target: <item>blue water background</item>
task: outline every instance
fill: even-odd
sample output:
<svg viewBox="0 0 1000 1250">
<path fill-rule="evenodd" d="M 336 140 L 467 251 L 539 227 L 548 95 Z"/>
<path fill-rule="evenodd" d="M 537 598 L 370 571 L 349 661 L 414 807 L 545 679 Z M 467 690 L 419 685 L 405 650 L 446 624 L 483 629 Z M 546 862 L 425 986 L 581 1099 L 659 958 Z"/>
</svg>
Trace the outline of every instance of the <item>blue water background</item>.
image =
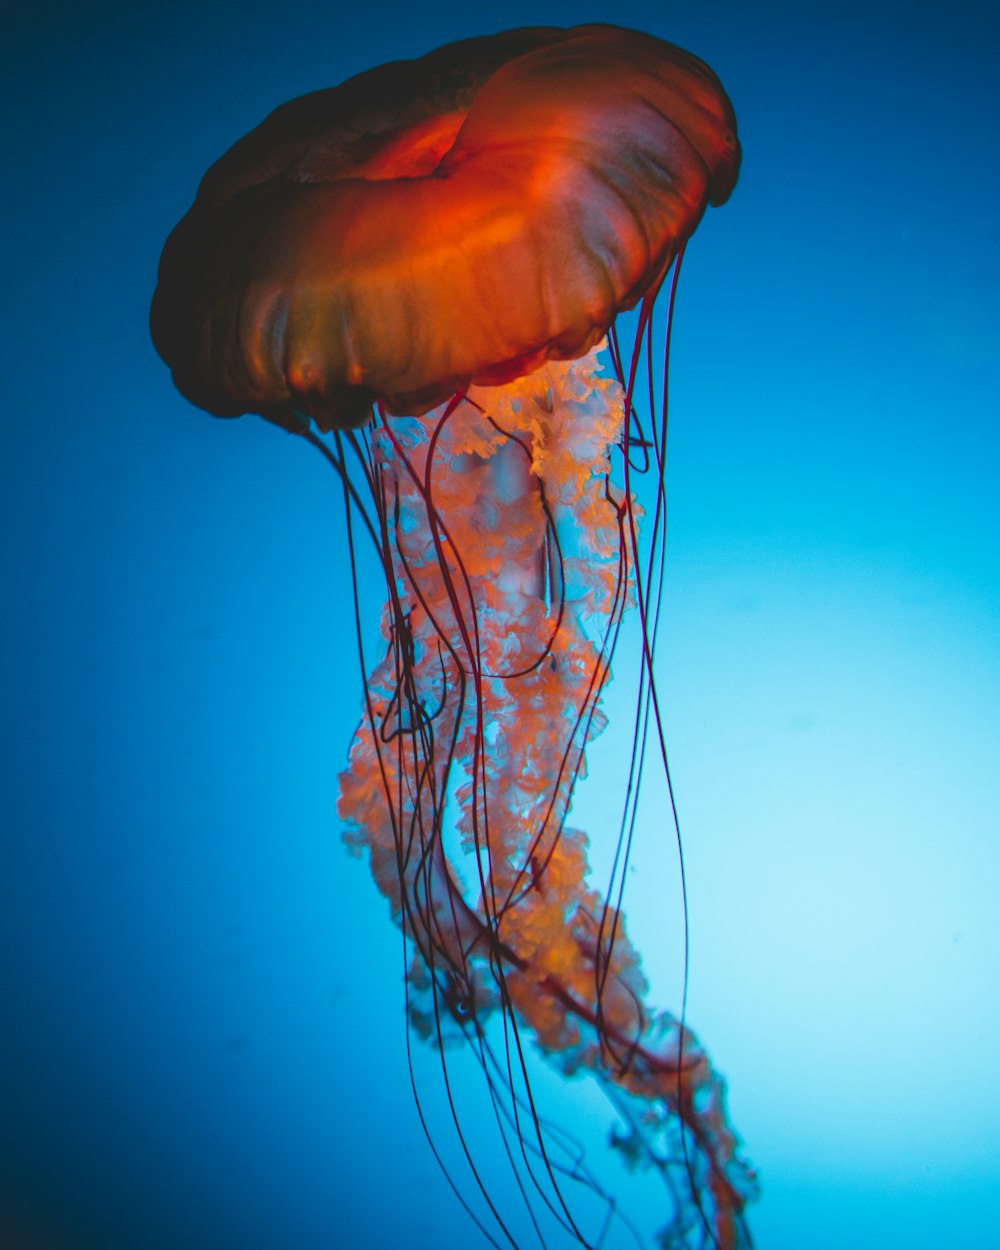
<svg viewBox="0 0 1000 1250">
<path fill-rule="evenodd" d="M 340 502 L 330 470 L 303 444 L 258 420 L 214 421 L 182 401 L 148 340 L 146 321 L 160 247 L 211 161 L 277 104 L 377 63 L 506 26 L 608 19 L 647 29 L 693 50 L 717 69 L 736 105 L 746 157 L 732 203 L 708 215 L 686 258 L 675 336 L 668 595 L 660 674 L 686 846 L 691 916 L 690 1018 L 730 1082 L 730 1108 L 765 1185 L 751 1218 L 760 1250 L 1000 1248 L 995 1212 L 1000 1169 L 1000 848 L 1000 477 L 999 8 L 988 3 L 684 4 L 446 3 L 62 5 L 43 0 L 0 9 L 3 192 L 0 196 L 0 509 L 3 515 L 0 788 L 0 1250 L 448 1250 L 486 1245 L 462 1215 L 425 1146 L 407 1082 L 399 939 L 362 863 L 344 853 L 335 816 L 336 781 L 360 709 Z M 676 881 L 649 872 L 632 885 L 638 939 L 664 1006 L 677 990 Z"/>
</svg>

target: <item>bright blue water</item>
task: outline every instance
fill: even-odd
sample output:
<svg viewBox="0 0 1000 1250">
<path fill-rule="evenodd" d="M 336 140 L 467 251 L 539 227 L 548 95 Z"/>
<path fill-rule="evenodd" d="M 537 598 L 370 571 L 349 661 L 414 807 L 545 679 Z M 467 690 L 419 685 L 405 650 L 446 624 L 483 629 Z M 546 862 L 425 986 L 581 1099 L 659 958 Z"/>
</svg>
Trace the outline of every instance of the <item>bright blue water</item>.
<svg viewBox="0 0 1000 1250">
<path fill-rule="evenodd" d="M 398 938 L 364 868 L 338 843 L 334 788 L 358 711 L 339 500 L 330 473 L 306 447 L 259 421 L 215 422 L 184 404 L 149 344 L 145 322 L 160 247 L 210 161 L 277 103 L 376 63 L 505 25 L 608 18 L 608 11 L 560 4 L 358 6 L 286 4 L 124 6 L 9 6 L 3 16 L 2 451 L 4 635 L 0 922 L 0 1233 L 13 1250 L 322 1250 L 477 1246 L 423 1143 L 406 1081 Z M 736 104 L 745 148 L 744 176 L 729 206 L 708 216 L 686 260 L 676 334 L 670 467 L 671 559 L 662 677 L 688 854 L 692 924 L 691 1018 L 729 1079 L 732 1114 L 765 1181 L 752 1217 L 761 1250 L 994 1245 L 999 1156 L 998 865 L 998 334 L 996 9 L 983 3 L 805 5 L 713 3 L 667 6 L 625 0 L 610 16 L 689 46 L 717 69 Z M 678 960 L 652 923 L 641 942 L 668 998 Z M 675 915 L 676 893 L 652 904 Z"/>
</svg>

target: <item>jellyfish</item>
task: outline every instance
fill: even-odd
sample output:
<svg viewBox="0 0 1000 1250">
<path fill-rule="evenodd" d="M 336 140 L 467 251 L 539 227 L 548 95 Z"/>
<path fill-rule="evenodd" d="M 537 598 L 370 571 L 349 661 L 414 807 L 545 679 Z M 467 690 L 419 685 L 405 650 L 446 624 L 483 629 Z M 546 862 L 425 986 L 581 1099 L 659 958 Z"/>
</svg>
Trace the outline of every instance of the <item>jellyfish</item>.
<svg viewBox="0 0 1000 1250">
<path fill-rule="evenodd" d="M 540 1054 L 563 1076 L 592 1075 L 614 1108 L 609 1144 L 628 1166 L 662 1176 L 666 1204 L 658 1245 L 739 1250 L 752 1244 L 743 1212 L 756 1184 L 727 1116 L 724 1084 L 684 1016 L 652 1008 L 639 954 L 629 939 L 622 896 L 642 778 L 650 760 L 660 760 L 663 825 L 674 811 L 653 656 L 663 574 L 665 393 L 652 374 L 652 311 L 661 289 L 669 289 L 667 328 L 683 249 L 708 206 L 728 199 L 741 161 L 733 110 L 715 74 L 694 56 L 647 34 L 606 25 L 520 29 L 451 44 L 415 60 L 388 64 L 286 104 L 231 148 L 204 176 L 194 204 L 165 244 L 151 316 L 152 337 L 184 397 L 218 417 L 256 413 L 315 444 L 340 473 L 358 605 L 357 537 L 374 551 L 386 584 L 379 655 L 370 660 L 360 618 L 355 627 L 364 680 L 363 712 L 339 781 L 338 809 L 351 848 L 364 855 L 406 941 L 405 1007 L 411 1032 L 437 1045 L 449 1100 L 450 1045 L 465 1042 L 482 1068 L 495 1122 L 540 1244 L 547 1244 L 533 1210 L 545 1210 L 574 1244 L 603 1247 L 615 1200 L 596 1230 L 574 1212 L 574 1186 L 605 1192 L 539 1108 L 528 1053 Z M 606 718 L 602 701 L 627 613 L 639 615 L 634 741 L 609 882 L 598 887 L 571 806 Z M 475 1129 L 454 1112 L 454 1130 L 486 1208 L 459 1196 L 492 1246 L 517 1244 L 515 1233 L 475 1161 Z M 651 469 L 655 487 L 642 519 L 636 479 Z M 632 341 L 619 335 L 619 317 L 635 309 Z"/>
</svg>

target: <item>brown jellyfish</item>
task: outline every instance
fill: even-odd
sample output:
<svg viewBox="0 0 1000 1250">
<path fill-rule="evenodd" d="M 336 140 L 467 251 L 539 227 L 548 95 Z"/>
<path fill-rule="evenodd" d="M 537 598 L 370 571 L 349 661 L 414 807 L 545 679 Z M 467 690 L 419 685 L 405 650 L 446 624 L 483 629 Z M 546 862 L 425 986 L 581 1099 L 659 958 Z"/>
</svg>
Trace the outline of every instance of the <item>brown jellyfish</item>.
<svg viewBox="0 0 1000 1250">
<path fill-rule="evenodd" d="M 465 1038 L 483 1068 L 496 1121 L 525 1204 L 538 1205 L 580 1245 L 603 1245 L 606 1230 L 587 1229 L 570 1202 L 576 1183 L 604 1193 L 548 1127 L 531 1090 L 528 1038 L 564 1074 L 590 1072 L 607 1092 L 619 1122 L 610 1139 L 628 1165 L 657 1170 L 668 1198 L 659 1244 L 732 1250 L 752 1244 L 742 1213 L 755 1185 L 726 1117 L 723 1084 L 683 1018 L 650 1009 L 639 956 L 627 938 L 621 896 L 644 763 L 660 760 L 665 821 L 675 820 L 652 660 L 662 567 L 665 397 L 650 380 L 643 403 L 635 395 L 657 295 L 708 205 L 726 201 L 741 157 L 732 108 L 714 73 L 690 54 L 648 35 L 602 24 L 567 29 L 529 28 L 451 44 L 414 61 L 388 64 L 280 107 L 209 169 L 193 206 L 166 243 L 152 313 L 153 340 L 186 398 L 220 417 L 256 412 L 319 445 L 342 476 L 350 540 L 360 523 L 374 542 L 385 576 L 384 653 L 368 671 L 363 712 L 340 783 L 339 811 L 351 845 L 368 853 L 373 873 L 410 945 L 406 1005 L 411 1028 L 438 1044 L 447 1088 L 449 1039 Z M 588 745 L 605 724 L 600 704 L 625 612 L 633 604 L 642 626 L 634 744 L 611 879 L 602 890 L 591 881 L 586 837 L 567 822 Z M 488 1213 L 475 1217 L 492 1245 L 516 1241 L 474 1160 L 474 1144 L 455 1116 L 456 1133 Z M 639 539 L 634 474 L 650 467 L 656 479 L 645 539 Z M 639 304 L 635 341 L 623 351 L 615 318 Z"/>
</svg>

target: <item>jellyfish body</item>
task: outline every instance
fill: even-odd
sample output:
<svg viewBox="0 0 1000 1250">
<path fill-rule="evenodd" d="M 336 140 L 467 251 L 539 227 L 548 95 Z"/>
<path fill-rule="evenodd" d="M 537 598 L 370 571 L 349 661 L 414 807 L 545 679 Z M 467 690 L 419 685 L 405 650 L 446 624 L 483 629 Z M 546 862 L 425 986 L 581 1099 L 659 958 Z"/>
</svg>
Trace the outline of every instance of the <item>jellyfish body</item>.
<svg viewBox="0 0 1000 1250">
<path fill-rule="evenodd" d="M 612 1139 L 628 1162 L 658 1169 L 670 1196 L 661 1245 L 737 1247 L 750 1245 L 741 1210 L 754 1188 L 726 1119 L 723 1086 L 685 1022 L 646 1006 L 646 984 L 612 883 L 605 898 L 590 882 L 586 837 L 568 824 L 575 784 L 586 773 L 586 748 L 604 726 L 600 704 L 626 607 L 637 603 L 643 625 L 638 725 L 662 742 L 652 663 L 655 596 L 648 584 L 658 557 L 641 554 L 630 473 L 636 355 L 602 376 L 593 349 L 640 298 L 644 330 L 659 285 L 709 203 L 722 203 L 734 183 L 740 159 L 732 110 L 713 73 L 689 54 L 638 32 L 595 26 L 520 30 L 446 47 L 418 61 L 388 66 L 282 107 L 207 173 L 194 206 L 166 244 L 152 316 L 153 337 L 184 395 L 219 416 L 255 411 L 292 430 L 334 430 L 346 498 L 361 508 L 385 571 L 384 653 L 368 673 L 363 714 L 340 785 L 339 811 L 412 947 L 406 994 L 411 1027 L 429 1038 L 463 1035 L 481 1060 L 502 1132 L 514 1134 L 531 1184 L 572 1238 L 595 1245 L 568 1205 L 524 1061 L 527 1036 L 567 1075 L 589 1071 L 603 1084 L 625 1128 Z M 351 482 L 344 445 L 356 450 L 369 505 Z M 472 1165 L 497 1227 L 514 1240 Z M 490 1037 L 491 1021 L 500 1021 L 502 1059 Z M 662 436 L 651 440 L 653 463 L 662 468 Z M 663 543 L 658 503 L 651 548 Z"/>
</svg>

